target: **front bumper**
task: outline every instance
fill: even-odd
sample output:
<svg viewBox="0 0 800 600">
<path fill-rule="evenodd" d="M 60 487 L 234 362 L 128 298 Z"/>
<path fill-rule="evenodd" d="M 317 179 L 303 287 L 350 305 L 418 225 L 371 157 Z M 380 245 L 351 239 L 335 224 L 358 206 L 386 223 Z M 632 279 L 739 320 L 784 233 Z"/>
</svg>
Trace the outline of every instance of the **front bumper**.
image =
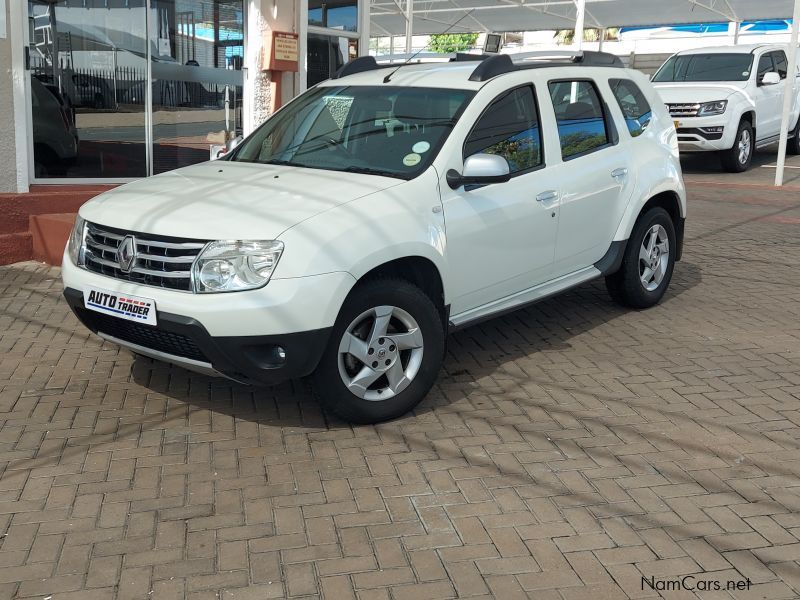
<svg viewBox="0 0 800 600">
<path fill-rule="evenodd" d="M 274 385 L 280 382 L 309 375 L 317 366 L 330 336 L 331 327 L 293 333 L 269 335 L 212 336 L 200 322 L 193 318 L 167 312 L 157 311 L 158 327 L 128 321 L 87 310 L 84 306 L 83 292 L 67 287 L 64 292 L 67 302 L 80 321 L 93 332 L 108 340 L 141 354 L 206 374 L 223 376 L 245 384 L 262 385 Z M 234 311 L 230 317 L 237 318 Z"/>
<path fill-rule="evenodd" d="M 729 149 L 733 146 L 736 133 L 736 126 L 732 127 L 724 115 L 709 117 L 673 117 L 677 130 L 679 149 L 685 152 L 719 151 Z"/>
</svg>

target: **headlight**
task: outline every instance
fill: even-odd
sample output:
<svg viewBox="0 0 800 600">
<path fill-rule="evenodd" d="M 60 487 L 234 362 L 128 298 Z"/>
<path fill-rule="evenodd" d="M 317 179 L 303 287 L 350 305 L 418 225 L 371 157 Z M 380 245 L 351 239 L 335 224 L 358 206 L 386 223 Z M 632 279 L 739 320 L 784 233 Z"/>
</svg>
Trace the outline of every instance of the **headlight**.
<svg viewBox="0 0 800 600">
<path fill-rule="evenodd" d="M 281 241 L 218 241 L 210 243 L 201 253 L 193 267 L 194 290 L 199 293 L 232 292 L 260 288 L 268 282 L 285 247 Z"/>
<path fill-rule="evenodd" d="M 83 252 L 85 237 L 85 220 L 79 216 L 77 217 L 69 239 L 67 247 L 68 251 L 68 255 L 72 263 L 77 266 L 82 266 L 84 262 L 84 252 Z"/>
<path fill-rule="evenodd" d="M 721 100 L 712 102 L 702 103 L 698 111 L 697 116 L 704 116 L 719 115 L 724 113 L 726 109 L 728 102 L 727 100 Z"/>
</svg>

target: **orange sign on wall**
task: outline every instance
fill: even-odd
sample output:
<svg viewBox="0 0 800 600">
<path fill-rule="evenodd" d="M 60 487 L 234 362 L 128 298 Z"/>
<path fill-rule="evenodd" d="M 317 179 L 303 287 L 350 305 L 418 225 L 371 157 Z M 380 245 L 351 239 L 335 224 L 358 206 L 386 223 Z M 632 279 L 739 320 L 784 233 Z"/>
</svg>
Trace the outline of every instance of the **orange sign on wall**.
<svg viewBox="0 0 800 600">
<path fill-rule="evenodd" d="M 298 71 L 299 59 L 299 36 L 295 33 L 273 31 L 265 33 L 263 48 L 261 70 L 269 70 L 295 72 Z"/>
</svg>

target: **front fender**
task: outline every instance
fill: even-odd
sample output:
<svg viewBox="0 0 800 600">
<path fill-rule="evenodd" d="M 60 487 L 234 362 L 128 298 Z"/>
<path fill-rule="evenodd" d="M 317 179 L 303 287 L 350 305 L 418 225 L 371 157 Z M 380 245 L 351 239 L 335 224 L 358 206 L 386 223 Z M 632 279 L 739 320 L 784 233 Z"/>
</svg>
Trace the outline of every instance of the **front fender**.
<svg viewBox="0 0 800 600">
<path fill-rule="evenodd" d="M 284 242 L 285 249 L 277 268 L 275 277 L 284 278 L 300 277 L 331 272 L 348 272 L 358 279 L 374 268 L 395 259 L 418 256 L 428 259 L 443 273 L 444 269 L 445 232 L 443 212 L 434 208 L 441 207 L 435 171 L 430 169 L 415 179 L 343 205 L 309 219 L 283 232 L 279 239 Z"/>
</svg>

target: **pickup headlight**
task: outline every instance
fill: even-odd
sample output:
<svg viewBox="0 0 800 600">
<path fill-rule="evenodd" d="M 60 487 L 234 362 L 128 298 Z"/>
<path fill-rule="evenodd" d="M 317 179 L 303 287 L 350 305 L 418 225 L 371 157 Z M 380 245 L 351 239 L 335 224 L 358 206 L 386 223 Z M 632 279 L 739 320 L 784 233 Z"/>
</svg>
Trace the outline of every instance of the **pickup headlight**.
<svg viewBox="0 0 800 600">
<path fill-rule="evenodd" d="M 82 266 L 84 262 L 84 250 L 86 224 L 85 220 L 79 216 L 77 217 L 67 245 L 68 255 L 72 263 L 77 266 Z"/>
<path fill-rule="evenodd" d="M 193 269 L 194 288 L 197 293 L 233 292 L 260 288 L 268 282 L 285 247 L 281 241 L 216 241 L 207 245 L 195 262 Z"/>
<path fill-rule="evenodd" d="M 728 102 L 727 100 L 722 100 L 718 101 L 708 102 L 701 104 L 697 114 L 698 117 L 705 116 L 719 115 L 725 112 Z"/>
</svg>

